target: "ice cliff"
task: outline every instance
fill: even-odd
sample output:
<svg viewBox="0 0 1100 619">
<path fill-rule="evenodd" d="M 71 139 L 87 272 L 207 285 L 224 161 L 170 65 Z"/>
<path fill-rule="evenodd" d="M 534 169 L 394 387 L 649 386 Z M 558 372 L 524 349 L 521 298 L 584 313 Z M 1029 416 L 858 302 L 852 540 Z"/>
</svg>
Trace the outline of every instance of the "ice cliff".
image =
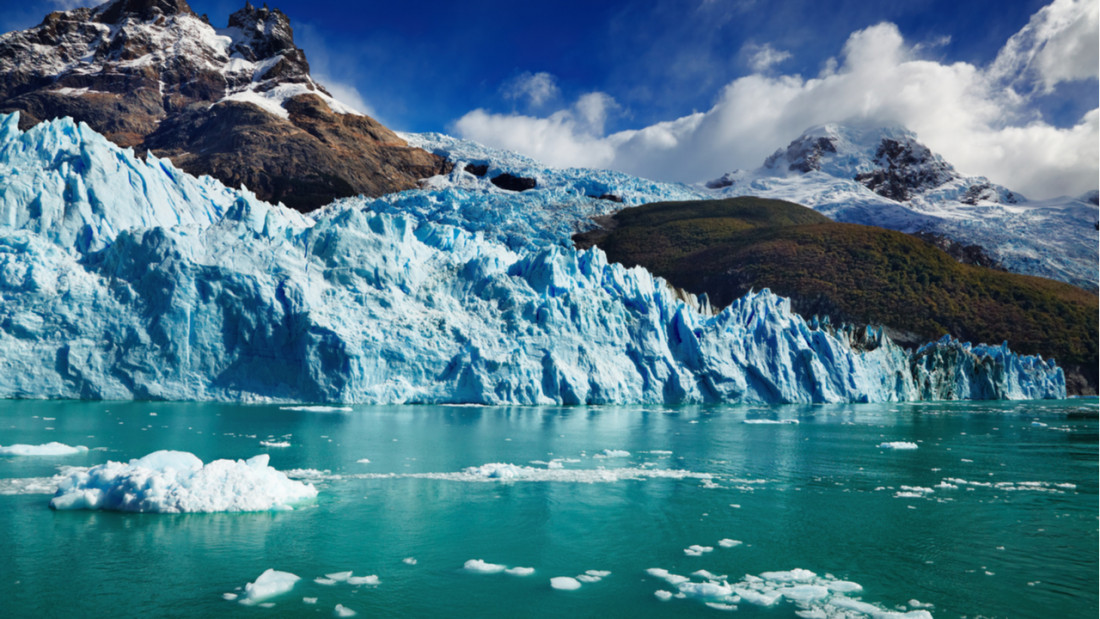
<svg viewBox="0 0 1100 619">
<path fill-rule="evenodd" d="M 154 157 L 142 162 L 81 125 L 62 119 L 20 132 L 13 117 L 0 119 L 0 397 L 337 401 L 387 403 L 446 402 L 553 404 L 636 402 L 830 402 L 932 399 L 1064 397 L 1064 377 L 1053 362 L 1018 356 L 1003 348 L 974 347 L 945 339 L 910 354 L 873 329 L 854 335 L 813 326 L 791 312 L 787 301 L 766 291 L 750 294 L 717 314 L 692 297 L 679 294 L 645 271 L 608 263 L 600 250 L 576 251 L 564 242 L 581 214 L 612 208 L 597 192 L 633 202 L 688 196 L 689 190 L 609 173 L 574 170 L 545 172 L 536 189 L 518 193 L 491 187 L 475 175 L 458 172 L 431 187 L 375 200 L 347 199 L 307 217 L 223 187 L 208 178 L 193 179 Z"/>
</svg>

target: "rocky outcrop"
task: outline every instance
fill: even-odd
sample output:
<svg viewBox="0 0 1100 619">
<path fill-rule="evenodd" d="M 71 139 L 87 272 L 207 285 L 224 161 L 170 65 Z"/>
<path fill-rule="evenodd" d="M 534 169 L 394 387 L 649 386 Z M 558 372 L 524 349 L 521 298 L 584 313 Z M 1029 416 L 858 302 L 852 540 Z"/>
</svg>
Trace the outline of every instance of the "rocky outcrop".
<svg viewBox="0 0 1100 619">
<path fill-rule="evenodd" d="M 952 167 L 934 154 L 925 146 L 911 139 L 903 140 L 884 138 L 880 143 L 875 154 L 875 169 L 855 175 L 855 180 L 882 196 L 899 201 L 907 201 L 912 196 L 940 186 L 959 176 Z"/>
<path fill-rule="evenodd" d="M 312 79 L 304 52 L 295 46 L 289 18 L 279 10 L 249 5 L 229 16 L 228 27 L 217 31 L 182 0 L 115 0 L 96 8 L 50 13 L 38 27 L 0 36 L 0 112 L 20 111 L 23 130 L 44 120 L 68 116 L 83 122 L 121 146 L 169 158 L 190 174 L 209 174 L 235 188 L 243 184 L 265 200 L 284 203 L 299 210 L 310 210 L 340 197 L 361 194 L 375 196 L 416 187 L 419 180 L 450 169 L 445 159 L 410 146 L 380 123 L 341 104 Z"/>
<path fill-rule="evenodd" d="M 534 189 L 537 185 L 537 180 L 533 178 L 518 176 L 508 173 L 503 173 L 490 179 L 490 182 L 496 186 L 506 190 L 520 192 L 531 189 Z"/>
</svg>

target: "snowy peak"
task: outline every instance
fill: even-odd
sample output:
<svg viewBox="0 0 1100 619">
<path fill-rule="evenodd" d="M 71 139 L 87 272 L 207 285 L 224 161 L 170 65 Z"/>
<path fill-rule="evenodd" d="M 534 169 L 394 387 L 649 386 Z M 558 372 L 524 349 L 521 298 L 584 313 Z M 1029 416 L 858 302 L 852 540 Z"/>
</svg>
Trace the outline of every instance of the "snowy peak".
<svg viewBox="0 0 1100 619">
<path fill-rule="evenodd" d="M 866 129 L 834 124 L 810 128 L 784 149 L 778 150 L 765 161 L 763 168 L 775 175 L 802 174 L 819 171 L 838 177 L 854 179 L 878 194 L 901 202 L 960 177 L 952 166 L 918 141 L 913 133 L 901 127 Z"/>
<path fill-rule="evenodd" d="M 230 15 L 228 24 L 229 28 L 236 29 L 241 35 L 235 38 L 230 50 L 248 60 L 255 61 L 289 51 L 300 51 L 295 47 L 289 18 L 281 11 L 277 9 L 269 10 L 266 5 L 258 9 L 247 2 L 244 8 Z"/>
<path fill-rule="evenodd" d="M 110 24 L 117 24 L 128 18 L 133 18 L 145 21 L 151 21 L 161 16 L 172 16 L 184 14 L 195 16 L 193 11 L 185 0 L 114 0 L 99 7 L 94 10 L 96 22 Z"/>
</svg>

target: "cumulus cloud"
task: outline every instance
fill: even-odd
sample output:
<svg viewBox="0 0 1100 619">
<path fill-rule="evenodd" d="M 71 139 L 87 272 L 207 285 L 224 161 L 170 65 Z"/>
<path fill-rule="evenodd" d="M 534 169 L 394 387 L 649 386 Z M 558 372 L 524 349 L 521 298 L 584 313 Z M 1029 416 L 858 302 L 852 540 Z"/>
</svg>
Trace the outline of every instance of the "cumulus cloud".
<svg viewBox="0 0 1100 619">
<path fill-rule="evenodd" d="M 743 49 L 742 53 L 747 56 L 749 66 L 755 73 L 762 73 L 766 72 L 776 65 L 792 57 L 791 52 L 776 49 L 769 44 L 760 45 L 752 44 L 747 44 Z"/>
<path fill-rule="evenodd" d="M 517 76 L 507 83 L 502 90 L 505 98 L 524 101 L 532 107 L 540 107 L 558 96 L 559 90 L 554 76 L 545 72 L 532 73 L 526 72 Z"/>
<path fill-rule="evenodd" d="M 990 71 L 992 77 L 1008 81 L 1013 87 L 1050 93 L 1058 83 L 1097 77 L 1100 64 L 1100 11 L 1096 0 L 1057 0 L 1039 10 L 1024 28 L 1010 38 L 998 55 Z"/>
<path fill-rule="evenodd" d="M 1043 90 L 1062 81 L 1096 77 L 1096 61 L 1080 62 L 1071 55 L 1089 46 L 1095 60 L 1097 43 L 1095 21 L 1097 1 L 1056 0 L 1008 41 L 995 62 L 985 68 L 962 62 L 946 63 L 921 58 L 919 46 L 907 44 L 895 24 L 883 23 L 852 33 L 838 56 L 817 76 L 750 74 L 725 85 L 712 109 L 638 129 L 605 134 L 598 113 L 586 113 L 581 101 L 545 117 L 472 111 L 453 125 L 458 134 L 488 144 L 522 152 L 555 166 L 587 166 L 617 169 L 648 178 L 693 182 L 713 178 L 733 169 L 758 167 L 767 155 L 786 144 L 810 126 L 830 122 L 904 125 L 964 173 L 980 174 L 1033 198 L 1079 193 L 1096 188 L 1098 167 L 1098 111 L 1092 109 L 1072 127 L 1057 127 L 1043 120 L 1029 103 L 1033 94 L 1012 86 L 1009 77 L 1035 70 Z"/>
<path fill-rule="evenodd" d="M 527 154 L 555 167 L 588 167 L 605 168 L 611 166 L 615 156 L 615 149 L 611 142 L 601 136 L 609 113 L 618 107 L 613 98 L 602 92 L 584 94 L 569 108 L 558 111 L 544 118 L 518 114 L 495 114 L 479 109 L 469 112 L 454 123 L 453 130 L 461 136 L 494 146 Z"/>
</svg>

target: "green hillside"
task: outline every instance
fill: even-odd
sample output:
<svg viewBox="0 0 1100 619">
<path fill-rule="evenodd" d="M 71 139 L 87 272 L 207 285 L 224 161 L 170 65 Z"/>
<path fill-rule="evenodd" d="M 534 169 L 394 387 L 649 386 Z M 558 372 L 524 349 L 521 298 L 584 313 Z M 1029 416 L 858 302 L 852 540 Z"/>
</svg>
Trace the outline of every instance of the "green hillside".
<svg viewBox="0 0 1100 619">
<path fill-rule="evenodd" d="M 836 223 L 806 207 L 782 201 L 743 197 L 726 200 L 659 203 L 624 210 L 604 222 L 606 228 L 576 236 L 578 247 L 600 246 L 612 261 L 643 266 L 689 292 L 704 293 L 720 308 L 752 289 L 768 288 L 792 299 L 794 309 L 804 315 L 829 315 L 836 321 L 886 325 L 903 344 L 914 345 L 949 333 L 964 340 L 997 344 L 1005 340 L 1017 352 L 1054 357 L 1066 371 L 1070 393 L 1096 393 L 1098 354 L 1098 296 L 1065 283 L 959 263 L 940 249 L 913 236 L 894 231 L 862 225 Z"/>
</svg>

